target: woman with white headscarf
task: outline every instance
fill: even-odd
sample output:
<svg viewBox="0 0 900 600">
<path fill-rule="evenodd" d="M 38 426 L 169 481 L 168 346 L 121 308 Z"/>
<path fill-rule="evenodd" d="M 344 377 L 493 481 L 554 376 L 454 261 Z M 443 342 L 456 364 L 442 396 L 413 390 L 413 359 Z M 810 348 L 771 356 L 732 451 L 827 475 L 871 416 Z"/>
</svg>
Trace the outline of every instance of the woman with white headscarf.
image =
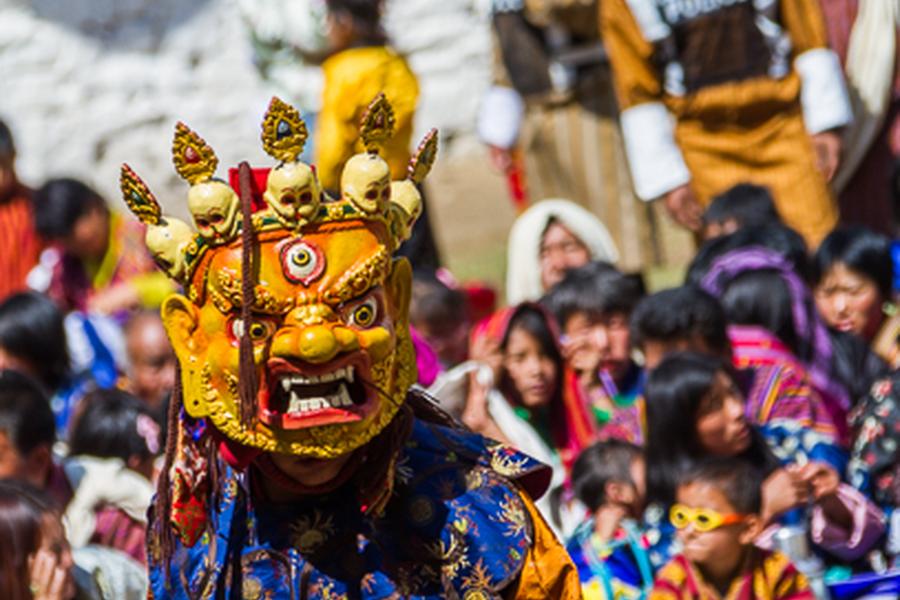
<svg viewBox="0 0 900 600">
<path fill-rule="evenodd" d="M 511 229 L 508 246 L 506 297 L 508 306 L 527 301 L 535 301 L 562 279 L 567 270 L 581 266 L 593 260 L 615 263 L 619 260 L 619 252 L 605 225 L 591 213 L 573 202 L 562 199 L 549 199 L 534 204 L 518 218 Z"/>
</svg>

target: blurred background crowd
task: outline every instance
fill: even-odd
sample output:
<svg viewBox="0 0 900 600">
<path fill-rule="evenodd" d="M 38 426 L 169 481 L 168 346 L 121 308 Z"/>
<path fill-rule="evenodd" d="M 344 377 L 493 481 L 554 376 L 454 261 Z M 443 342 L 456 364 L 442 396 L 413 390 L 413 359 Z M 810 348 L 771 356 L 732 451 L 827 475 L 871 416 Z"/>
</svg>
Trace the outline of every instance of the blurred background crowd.
<svg viewBox="0 0 900 600">
<path fill-rule="evenodd" d="M 186 216 L 184 194 L 166 153 L 175 120 L 187 121 L 219 150 L 223 165 L 264 161 L 257 129 L 269 96 L 276 95 L 300 108 L 312 132 L 306 152 L 326 189 L 337 189 L 337 175 L 358 144 L 356 124 L 370 99 L 383 90 L 397 112 L 398 134 L 386 157 L 399 176 L 410 156 L 410 142 L 430 127 L 440 128 L 443 151 L 425 191 L 426 209 L 404 251 L 415 267 L 411 316 L 421 386 L 463 424 L 553 466 L 552 490 L 537 505 L 576 563 L 586 598 L 736 598 L 743 586 L 772 585 L 772 598 L 802 598 L 807 580 L 818 596 L 853 597 L 900 579 L 900 344 L 898 212 L 900 205 L 900 2 L 891 0 L 308 0 L 96 1 L 0 0 L 0 501 L 0 596 L 14 598 L 137 598 L 146 595 L 145 528 L 165 436 L 166 411 L 177 365 L 157 309 L 174 287 L 146 253 L 141 225 L 123 211 L 116 187 L 120 162 L 138 166 L 171 214 Z"/>
</svg>

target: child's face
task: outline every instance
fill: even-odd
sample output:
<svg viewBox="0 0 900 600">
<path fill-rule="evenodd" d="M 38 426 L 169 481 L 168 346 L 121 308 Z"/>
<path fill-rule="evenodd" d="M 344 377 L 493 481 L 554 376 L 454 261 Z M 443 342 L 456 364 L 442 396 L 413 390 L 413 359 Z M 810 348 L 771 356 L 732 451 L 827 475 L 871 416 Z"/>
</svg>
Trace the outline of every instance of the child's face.
<svg viewBox="0 0 900 600">
<path fill-rule="evenodd" d="M 563 349 L 565 357 L 570 366 L 579 373 L 590 372 L 594 373 L 601 369 L 610 372 L 614 378 L 622 375 L 627 367 L 630 356 L 630 334 L 627 315 L 623 313 L 614 313 L 600 317 L 595 317 L 582 312 L 577 312 L 568 318 L 563 327 L 564 338 Z"/>
<path fill-rule="evenodd" d="M 699 531 L 695 522 L 691 522 L 685 527 L 678 530 L 678 537 L 683 546 L 683 553 L 691 562 L 702 570 L 708 570 L 719 574 L 732 573 L 739 567 L 746 547 L 751 544 L 756 534 L 757 519 L 752 516 L 740 515 L 717 486 L 703 481 L 679 486 L 676 495 L 677 504 L 691 510 L 701 509 L 714 512 L 724 518 L 724 523 L 718 527 L 709 531 Z"/>
<path fill-rule="evenodd" d="M 748 449 L 752 441 L 751 430 L 745 415 L 745 405 L 743 396 L 731 378 L 721 372 L 716 375 L 715 382 L 707 397 L 702 400 L 696 422 L 697 440 L 702 448 L 711 454 L 718 456 L 735 456 Z"/>
<path fill-rule="evenodd" d="M 538 339 L 521 328 L 513 328 L 509 335 L 503 361 L 503 365 L 523 404 L 527 407 L 535 407 L 547 405 L 551 400 L 556 390 L 558 379 L 557 369 L 553 361 L 544 351 Z"/>
</svg>

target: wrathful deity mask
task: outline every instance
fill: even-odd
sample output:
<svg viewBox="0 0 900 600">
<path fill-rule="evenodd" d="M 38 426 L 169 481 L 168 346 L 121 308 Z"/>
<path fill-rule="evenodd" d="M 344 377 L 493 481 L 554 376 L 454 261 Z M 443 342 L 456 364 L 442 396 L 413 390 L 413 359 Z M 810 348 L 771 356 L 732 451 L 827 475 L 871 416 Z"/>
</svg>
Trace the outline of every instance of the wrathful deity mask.
<svg viewBox="0 0 900 600">
<path fill-rule="evenodd" d="M 396 204 L 390 200 L 392 185 L 379 169 L 378 142 L 389 137 L 393 120 L 389 103 L 380 95 L 364 117 L 361 132 L 368 152 L 353 159 L 352 183 L 346 198 L 330 199 L 319 188 L 314 169 L 298 160 L 308 133 L 296 110 L 274 98 L 263 124 L 263 148 L 281 164 L 266 173 L 265 193 L 255 195 L 259 210 L 251 210 L 251 171 L 245 163 L 240 167 L 241 197 L 214 177 L 217 161 L 211 148 L 196 133 L 179 123 L 173 148 L 177 171 L 192 185 L 189 198 L 202 197 L 214 185 L 215 197 L 209 202 L 189 202 L 195 224 L 210 223 L 187 240 L 181 222 L 162 216 L 158 202 L 131 169 L 123 165 L 122 186 L 127 205 L 149 226 L 147 240 L 160 266 L 185 287 L 185 295 L 172 295 L 163 303 L 162 316 L 181 368 L 184 409 L 193 419 L 206 419 L 229 440 L 259 450 L 325 459 L 343 455 L 367 443 L 393 420 L 416 377 L 415 359 L 409 331 L 408 313 L 412 273 L 408 261 L 392 257 L 422 209 L 417 188 L 435 160 L 436 131 L 426 137 L 410 164 L 409 180 L 392 184 L 403 191 Z M 217 209 L 223 219 L 207 219 Z M 378 190 L 378 198 L 369 198 L 368 190 Z"/>
</svg>

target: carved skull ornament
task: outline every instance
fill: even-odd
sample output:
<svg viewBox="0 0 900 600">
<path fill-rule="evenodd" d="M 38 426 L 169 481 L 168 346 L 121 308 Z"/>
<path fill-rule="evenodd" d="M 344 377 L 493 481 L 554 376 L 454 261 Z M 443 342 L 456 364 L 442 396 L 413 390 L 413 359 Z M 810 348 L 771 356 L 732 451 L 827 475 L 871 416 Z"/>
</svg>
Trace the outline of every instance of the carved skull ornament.
<svg viewBox="0 0 900 600">
<path fill-rule="evenodd" d="M 229 242 L 237 235 L 240 219 L 240 202 L 238 196 L 228 184 L 219 180 L 211 180 L 191 186 L 188 195 L 188 206 L 196 227 L 200 234 L 213 245 L 217 245 Z"/>
<path fill-rule="evenodd" d="M 321 202 L 321 188 L 317 178 L 312 168 L 304 163 L 296 162 L 288 162 L 273 169 L 269 172 L 264 199 L 286 226 L 291 227 L 301 226 L 312 220 Z"/>
<path fill-rule="evenodd" d="M 358 208 L 368 214 L 383 212 L 386 208 L 391 196 L 390 168 L 386 161 L 375 153 L 357 154 L 347 161 L 341 177 L 341 193 L 344 198 L 348 199 Z"/>
<path fill-rule="evenodd" d="M 145 244 L 155 260 L 166 272 L 170 277 L 182 282 L 186 274 L 185 249 L 194 237 L 194 231 L 186 222 L 170 217 L 163 217 L 158 225 L 147 225 L 145 237 Z"/>
</svg>

